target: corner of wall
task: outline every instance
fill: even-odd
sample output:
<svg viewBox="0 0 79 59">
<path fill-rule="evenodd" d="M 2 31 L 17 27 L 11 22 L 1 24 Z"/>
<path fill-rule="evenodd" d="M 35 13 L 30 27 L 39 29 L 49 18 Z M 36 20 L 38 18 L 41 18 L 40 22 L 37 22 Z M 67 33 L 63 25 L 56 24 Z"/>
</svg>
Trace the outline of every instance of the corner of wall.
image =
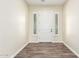
<svg viewBox="0 0 79 59">
<path fill-rule="evenodd" d="M 65 46 L 71 50 L 78 58 L 79 56 L 79 54 L 67 44 L 64 42 L 63 42 Z"/>
<path fill-rule="evenodd" d="M 20 49 L 16 51 L 13 55 L 9 56 L 10 58 L 14 58 L 21 50 L 29 44 L 29 42 L 28 42 L 24 44 Z"/>
</svg>

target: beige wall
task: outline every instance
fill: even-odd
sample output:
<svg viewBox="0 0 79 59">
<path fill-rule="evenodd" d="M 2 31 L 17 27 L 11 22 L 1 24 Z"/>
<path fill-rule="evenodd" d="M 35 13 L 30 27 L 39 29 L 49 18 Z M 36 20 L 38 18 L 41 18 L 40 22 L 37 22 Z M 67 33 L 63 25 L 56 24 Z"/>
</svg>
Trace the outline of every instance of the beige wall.
<svg viewBox="0 0 79 59">
<path fill-rule="evenodd" d="M 65 32 L 66 34 L 65 33 L 66 37 L 64 41 L 67 45 L 68 45 L 75 51 L 77 51 L 75 52 L 79 54 L 79 0 L 69 0 L 67 4 L 66 4 L 64 8 L 65 16 L 65 24 L 66 22 L 65 26 L 66 24 L 66 30 Z"/>
<path fill-rule="evenodd" d="M 29 36 L 29 41 L 31 42 L 33 42 L 37 41 L 33 39 L 33 20 L 32 13 L 36 11 L 43 10 L 41 9 L 46 9 L 51 10 L 55 12 L 59 12 L 60 16 L 59 14 L 59 35 L 55 37 L 57 38 L 53 41 L 62 41 L 62 13 L 63 15 L 62 11 L 63 13 L 62 9 L 63 10 L 62 6 L 30 6 L 29 9 L 29 33 L 30 31 Z"/>
<path fill-rule="evenodd" d="M 28 28 L 27 29 L 28 25 L 27 22 L 28 24 L 28 7 L 24 1 L 22 0 L 0 0 L 0 57 L 10 57 L 16 53 L 21 47 L 24 47 L 22 46 L 28 42 L 27 36 Z"/>
</svg>

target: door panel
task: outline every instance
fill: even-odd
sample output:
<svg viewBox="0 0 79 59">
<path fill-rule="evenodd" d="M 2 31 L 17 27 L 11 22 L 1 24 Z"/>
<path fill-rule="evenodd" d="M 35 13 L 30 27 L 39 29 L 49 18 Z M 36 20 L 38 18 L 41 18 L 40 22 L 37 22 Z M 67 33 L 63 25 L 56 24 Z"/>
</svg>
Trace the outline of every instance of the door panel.
<svg viewBox="0 0 79 59">
<path fill-rule="evenodd" d="M 55 17 L 54 12 L 46 10 L 41 10 L 43 11 L 39 11 L 38 14 L 37 27 L 38 37 L 38 41 L 41 42 L 50 42 L 54 40 L 55 32 Z"/>
</svg>

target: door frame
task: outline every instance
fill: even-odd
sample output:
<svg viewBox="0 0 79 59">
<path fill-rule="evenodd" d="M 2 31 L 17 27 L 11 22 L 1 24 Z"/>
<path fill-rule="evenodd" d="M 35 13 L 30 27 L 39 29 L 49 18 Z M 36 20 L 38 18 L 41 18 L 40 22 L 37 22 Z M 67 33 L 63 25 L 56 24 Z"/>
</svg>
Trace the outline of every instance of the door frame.
<svg viewBox="0 0 79 59">
<path fill-rule="evenodd" d="M 32 42 L 40 42 L 38 41 L 39 38 L 38 38 L 38 34 L 34 34 L 34 33 L 32 33 L 32 38 L 34 38 L 32 39 Z M 33 21 L 32 24 L 34 24 L 34 17 L 33 16 L 34 14 L 37 14 L 38 15 L 38 11 L 34 11 L 32 12 L 32 20 Z M 53 10 L 49 10 L 55 13 L 54 14 L 58 14 L 58 23 L 59 23 L 59 12 L 53 11 Z M 59 26 L 58 26 L 58 34 L 55 34 L 55 37 L 58 38 L 59 35 Z M 52 42 L 59 42 L 59 41 L 52 41 Z M 34 26 L 33 26 L 33 29 L 34 29 Z M 32 30 L 32 32 L 34 31 Z M 61 42 L 61 41 L 60 42 Z"/>
</svg>

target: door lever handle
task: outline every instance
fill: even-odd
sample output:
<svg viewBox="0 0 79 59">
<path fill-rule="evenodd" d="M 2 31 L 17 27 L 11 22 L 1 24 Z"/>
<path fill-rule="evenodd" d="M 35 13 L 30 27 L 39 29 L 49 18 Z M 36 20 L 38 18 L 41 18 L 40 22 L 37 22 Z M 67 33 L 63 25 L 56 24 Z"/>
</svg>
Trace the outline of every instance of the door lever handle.
<svg viewBox="0 0 79 59">
<path fill-rule="evenodd" d="M 51 27 L 51 31 L 52 33 L 52 29 Z"/>
</svg>

